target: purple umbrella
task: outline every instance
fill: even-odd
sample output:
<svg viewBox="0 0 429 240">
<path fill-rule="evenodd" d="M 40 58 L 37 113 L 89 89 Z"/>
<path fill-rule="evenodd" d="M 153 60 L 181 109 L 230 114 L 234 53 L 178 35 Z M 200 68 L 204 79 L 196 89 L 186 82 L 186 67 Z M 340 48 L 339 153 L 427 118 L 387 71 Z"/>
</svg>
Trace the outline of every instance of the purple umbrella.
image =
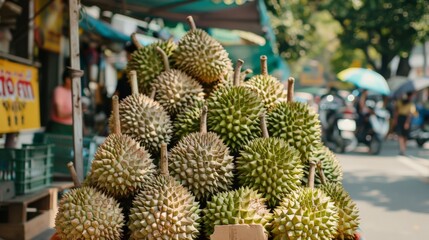
<svg viewBox="0 0 429 240">
<path fill-rule="evenodd" d="M 406 82 L 399 86 L 392 94 L 393 98 L 400 98 L 402 95 L 407 93 L 410 92 L 418 91 L 426 88 L 429 87 L 429 77 L 418 77 L 420 78 L 413 79 Z"/>
</svg>

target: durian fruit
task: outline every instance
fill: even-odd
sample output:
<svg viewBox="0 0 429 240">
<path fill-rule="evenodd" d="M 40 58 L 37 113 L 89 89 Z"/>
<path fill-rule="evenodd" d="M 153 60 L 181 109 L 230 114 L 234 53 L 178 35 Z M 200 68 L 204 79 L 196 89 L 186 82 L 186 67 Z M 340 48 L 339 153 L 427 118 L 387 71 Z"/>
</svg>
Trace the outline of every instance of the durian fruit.
<svg viewBox="0 0 429 240">
<path fill-rule="evenodd" d="M 276 207 L 281 200 L 289 193 L 298 189 L 301 187 L 301 179 L 303 176 L 303 165 L 300 159 L 300 153 L 294 148 L 288 145 L 288 143 L 282 139 L 276 138 L 269 138 L 265 120 L 265 115 L 261 115 L 261 127 L 264 134 L 264 138 L 258 138 L 245 145 L 240 151 L 240 155 L 236 161 L 237 174 L 240 185 L 252 188 L 263 194 L 264 198 L 266 198 L 269 206 L 272 208 Z"/>
<path fill-rule="evenodd" d="M 118 199 L 125 198 L 131 196 L 141 188 L 145 178 L 155 173 L 155 167 L 149 154 L 144 147 L 140 147 L 139 143 L 130 137 L 121 133 L 118 97 L 113 95 L 113 104 L 114 132 L 108 136 L 104 142 L 97 150 L 94 156 L 92 163 L 88 181 L 93 185 L 99 189 Z"/>
<path fill-rule="evenodd" d="M 194 194 L 198 200 L 203 200 L 218 192 L 230 190 L 233 180 L 233 157 L 229 155 L 229 149 L 216 134 L 211 132 L 207 133 L 206 119 L 207 117 L 207 108 L 205 105 L 202 110 L 200 132 L 190 134 L 183 138 L 170 152 L 170 160 L 169 168 L 171 175 Z"/>
<path fill-rule="evenodd" d="M 207 237 L 213 233 L 215 225 L 244 224 L 261 224 L 267 231 L 269 227 L 272 215 L 266 207 L 264 198 L 256 191 L 246 187 L 242 187 L 237 190 L 219 193 L 213 196 L 211 200 L 207 202 L 207 206 L 203 211 L 203 220 L 205 231 Z"/>
<path fill-rule="evenodd" d="M 127 63 L 126 72 L 136 71 L 137 75 L 139 91 L 147 95 L 149 95 L 152 89 L 152 83 L 155 78 L 164 70 L 164 65 L 162 59 L 158 57 L 157 47 L 161 48 L 167 55 L 169 58 L 177 47 L 175 43 L 171 40 L 165 41 L 158 41 L 147 46 L 142 46 L 135 37 L 133 33 L 132 37 L 134 44 L 139 48 L 131 54 L 131 60 Z M 129 79 L 133 78 L 129 75 Z"/>
<path fill-rule="evenodd" d="M 175 63 L 175 67 L 187 73 L 191 76 L 205 83 L 210 83 L 216 81 L 222 76 L 226 75 L 232 68 L 232 63 L 228 56 L 227 52 L 222 45 L 210 36 L 205 31 L 196 28 L 193 18 L 189 15 L 187 19 L 192 29 L 179 41 L 177 49 L 173 53 L 172 57 Z"/>
<path fill-rule="evenodd" d="M 327 182 L 341 183 L 343 176 L 343 171 L 340 162 L 332 151 L 321 143 L 317 143 L 312 150 L 310 154 L 310 161 L 315 161 L 318 165 L 320 164 L 323 169 Z M 304 184 L 307 184 L 309 173 L 309 166 L 307 163 L 304 167 L 304 175 L 303 180 Z M 322 183 L 319 175 L 315 175 L 315 186 L 317 187 L 321 185 Z"/>
<path fill-rule="evenodd" d="M 274 211 L 273 215 L 272 228 L 271 232 L 274 240 L 288 239 L 292 240 L 305 239 L 332 240 L 337 234 L 338 220 L 338 210 L 334 203 L 322 190 L 314 188 L 315 163 L 310 162 L 311 166 L 310 171 L 310 176 L 309 187 L 299 189 L 288 194 Z"/>
<path fill-rule="evenodd" d="M 251 140 L 260 136 L 259 119 L 260 114 L 264 111 L 263 103 L 258 94 L 251 90 L 242 86 L 238 86 L 240 79 L 240 70 L 243 63 L 243 60 L 238 60 L 235 71 L 234 86 L 230 88 L 223 88 L 218 90 L 207 100 L 208 108 L 208 124 L 209 130 L 219 135 L 224 142 L 234 154 L 244 145 Z"/>
<path fill-rule="evenodd" d="M 272 107 L 276 104 L 282 102 L 286 102 L 287 98 L 287 94 L 282 83 L 281 83 L 274 77 L 268 74 L 267 63 L 267 57 L 264 55 L 260 57 L 261 67 L 261 74 L 254 76 L 244 83 L 243 85 L 258 92 L 263 99 L 265 107 L 268 109 Z"/>
<path fill-rule="evenodd" d="M 200 128 L 200 117 L 202 109 L 205 103 L 205 100 L 201 100 L 203 101 L 198 101 L 194 103 L 194 105 L 184 110 L 176 115 L 176 117 L 173 122 L 173 137 L 175 141 L 178 141 L 187 135 L 194 132 L 198 132 Z"/>
<path fill-rule="evenodd" d="M 55 225 L 57 237 L 64 240 L 91 239 L 99 239 L 114 240 L 121 239 L 124 223 L 124 217 L 118 203 L 115 199 L 104 194 L 91 187 L 82 187 L 80 188 L 72 189 L 63 196 L 59 203 L 59 208 L 55 220 Z"/>
<path fill-rule="evenodd" d="M 167 146 L 164 142 L 161 146 L 161 150 L 160 175 L 147 180 L 142 189 L 133 202 L 130 212 L 128 226 L 131 232 L 130 239 L 155 239 L 159 240 L 172 239 L 195 239 L 199 233 L 199 203 L 195 201 L 195 197 L 184 187 L 177 182 L 173 177 L 169 176 L 168 170 L 167 151 Z"/>
<path fill-rule="evenodd" d="M 322 191 L 329 196 L 334 203 L 337 208 L 338 208 L 339 220 L 337 231 L 338 231 L 337 236 L 336 234 L 335 239 L 340 240 L 354 240 L 355 236 L 354 235 L 359 226 L 359 211 L 356 205 L 353 201 L 348 193 L 347 193 L 340 183 L 328 183 L 320 187 Z"/>
<path fill-rule="evenodd" d="M 209 84 L 203 84 L 204 89 L 207 97 L 208 96 L 209 96 L 215 91 L 222 88 L 229 88 L 233 86 L 234 82 L 234 71 L 230 71 L 226 74 L 228 75 L 223 76 L 217 81 L 213 83 Z M 242 71 L 240 75 L 240 85 L 243 83 L 249 73 L 250 74 L 254 72 L 250 69 L 245 69 L 247 70 Z"/>
<path fill-rule="evenodd" d="M 293 87 L 294 79 L 289 77 L 288 84 L 288 94 L 287 96 L 288 102 L 282 102 L 277 104 L 270 109 L 267 115 L 268 128 L 271 136 L 281 138 L 287 141 L 289 145 L 294 147 L 300 151 L 303 163 L 308 163 L 312 150 L 316 144 L 321 141 L 321 129 L 318 114 L 305 103 L 293 102 Z"/>
<path fill-rule="evenodd" d="M 204 94 L 203 89 L 199 82 L 180 70 L 170 69 L 170 67 L 167 55 L 161 48 L 157 47 L 157 50 L 162 57 L 164 63 L 165 69 L 153 82 L 152 86 L 156 91 L 155 100 L 159 102 L 170 115 L 170 116 L 174 116 L 178 113 L 191 106 L 196 102 L 204 100 Z"/>
<path fill-rule="evenodd" d="M 172 136 L 172 125 L 170 117 L 161 105 L 152 99 L 142 94 L 139 94 L 136 85 L 136 74 L 134 70 L 130 74 L 133 83 L 132 88 L 133 93 L 129 96 L 121 101 L 119 107 L 119 111 L 121 118 L 120 120 L 122 133 L 127 135 L 139 142 L 147 150 L 153 155 L 158 155 L 159 151 L 159 145 L 163 142 L 169 143 Z M 112 131 L 113 121 L 112 116 L 110 120 L 111 131 Z"/>
</svg>

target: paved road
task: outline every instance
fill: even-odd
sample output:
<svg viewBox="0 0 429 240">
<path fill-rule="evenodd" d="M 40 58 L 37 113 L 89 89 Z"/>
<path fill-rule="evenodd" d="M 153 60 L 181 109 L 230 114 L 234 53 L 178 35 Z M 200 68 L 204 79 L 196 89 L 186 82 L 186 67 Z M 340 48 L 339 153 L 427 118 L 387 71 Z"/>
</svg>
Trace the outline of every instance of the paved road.
<svg viewBox="0 0 429 240">
<path fill-rule="evenodd" d="M 361 227 L 366 240 L 429 240 L 429 147 L 427 143 L 424 149 L 419 149 L 410 142 L 407 156 L 397 156 L 399 147 L 396 141 L 387 141 L 384 146 L 380 156 L 372 156 L 365 153 L 365 147 L 358 148 L 355 152 L 337 155 L 342 163 L 344 172 L 344 178 L 343 182 L 345 187 L 357 204 L 360 210 L 361 222 Z"/>
</svg>

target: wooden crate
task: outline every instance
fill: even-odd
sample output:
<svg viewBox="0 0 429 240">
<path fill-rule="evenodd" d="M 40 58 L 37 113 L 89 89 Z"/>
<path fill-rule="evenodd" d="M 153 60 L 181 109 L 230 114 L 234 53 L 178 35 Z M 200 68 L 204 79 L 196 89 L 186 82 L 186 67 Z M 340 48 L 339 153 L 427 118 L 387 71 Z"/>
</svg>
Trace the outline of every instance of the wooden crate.
<svg viewBox="0 0 429 240">
<path fill-rule="evenodd" d="M 49 228 L 52 227 L 53 221 L 57 207 L 57 200 L 58 192 L 57 188 L 50 188 L 48 189 L 44 189 L 34 193 L 15 197 L 9 200 L 0 203 L 1 208 L 3 212 L 0 215 L 2 216 L 0 220 L 0 238 L 7 240 L 29 240 Z"/>
</svg>

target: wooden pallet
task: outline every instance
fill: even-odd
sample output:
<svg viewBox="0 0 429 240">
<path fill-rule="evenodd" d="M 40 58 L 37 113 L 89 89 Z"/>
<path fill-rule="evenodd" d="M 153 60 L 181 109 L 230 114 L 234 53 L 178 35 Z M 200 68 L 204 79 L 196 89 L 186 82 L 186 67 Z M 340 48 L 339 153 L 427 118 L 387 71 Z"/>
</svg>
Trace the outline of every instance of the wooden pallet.
<svg viewBox="0 0 429 240">
<path fill-rule="evenodd" d="M 0 203 L 2 209 L 6 214 L 2 213 L 2 218 L 0 224 L 0 238 L 7 240 L 25 240 L 30 239 L 53 226 L 53 221 L 57 207 L 58 188 L 49 188 L 48 189 L 44 189 L 35 193 L 19 196 Z"/>
</svg>

